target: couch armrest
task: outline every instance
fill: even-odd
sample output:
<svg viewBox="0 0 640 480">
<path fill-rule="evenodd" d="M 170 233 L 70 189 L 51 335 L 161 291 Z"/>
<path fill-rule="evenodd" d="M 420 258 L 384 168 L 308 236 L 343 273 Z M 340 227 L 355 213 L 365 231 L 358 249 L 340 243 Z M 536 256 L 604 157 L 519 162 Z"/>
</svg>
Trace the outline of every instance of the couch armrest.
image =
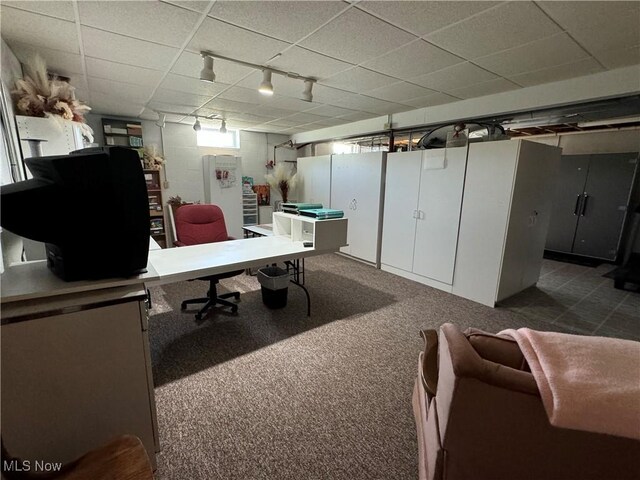
<svg viewBox="0 0 640 480">
<path fill-rule="evenodd" d="M 423 362 L 421 366 L 421 381 L 427 393 L 431 396 L 435 396 L 437 391 L 438 377 L 438 335 L 437 331 L 433 329 L 423 330 L 420 333 L 425 343 Z"/>
</svg>

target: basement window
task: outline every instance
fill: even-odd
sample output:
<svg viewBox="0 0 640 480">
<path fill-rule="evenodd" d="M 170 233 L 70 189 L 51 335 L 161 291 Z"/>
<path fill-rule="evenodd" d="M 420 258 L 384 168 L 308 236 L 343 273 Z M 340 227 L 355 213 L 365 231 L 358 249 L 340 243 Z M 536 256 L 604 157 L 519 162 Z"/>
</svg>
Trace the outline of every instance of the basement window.
<svg viewBox="0 0 640 480">
<path fill-rule="evenodd" d="M 217 129 L 203 127 L 200 131 L 197 132 L 197 145 L 201 147 L 227 148 L 230 149 L 239 149 L 239 131 L 237 130 L 228 129 L 226 133 L 222 133 Z"/>
</svg>

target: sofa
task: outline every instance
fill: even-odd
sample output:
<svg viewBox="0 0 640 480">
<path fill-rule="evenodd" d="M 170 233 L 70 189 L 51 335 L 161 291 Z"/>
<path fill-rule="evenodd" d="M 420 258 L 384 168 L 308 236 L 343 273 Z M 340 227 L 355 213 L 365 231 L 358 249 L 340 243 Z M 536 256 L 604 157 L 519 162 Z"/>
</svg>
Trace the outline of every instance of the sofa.
<svg viewBox="0 0 640 480">
<path fill-rule="evenodd" d="M 413 405 L 418 437 L 420 480 L 466 480 L 523 480 L 527 479 L 562 480 L 578 479 L 619 480 L 640 478 L 640 441 L 611 435 L 555 427 L 551 425 L 542 403 L 536 382 L 516 341 L 507 335 L 495 335 L 474 329 L 461 330 L 453 324 L 443 324 L 439 330 L 426 330 L 420 333 L 425 340 L 425 349 L 419 354 L 418 372 L 413 395 Z"/>
</svg>

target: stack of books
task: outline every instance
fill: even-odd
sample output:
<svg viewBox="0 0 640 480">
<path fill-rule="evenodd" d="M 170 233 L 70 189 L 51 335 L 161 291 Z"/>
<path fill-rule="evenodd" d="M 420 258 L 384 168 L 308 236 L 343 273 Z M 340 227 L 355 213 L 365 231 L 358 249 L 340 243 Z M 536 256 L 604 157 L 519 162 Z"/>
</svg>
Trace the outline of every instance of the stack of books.
<svg viewBox="0 0 640 480">
<path fill-rule="evenodd" d="M 322 220 L 323 219 L 332 219 L 341 218 L 344 216 L 344 212 L 341 210 L 319 208 L 317 209 L 306 209 L 300 211 L 300 215 L 308 216 L 314 218 Z"/>
<path fill-rule="evenodd" d="M 312 203 L 282 203 L 281 205 L 283 212 L 293 214 L 300 214 L 303 210 L 316 209 L 320 209 L 324 206 L 322 204 Z"/>
</svg>

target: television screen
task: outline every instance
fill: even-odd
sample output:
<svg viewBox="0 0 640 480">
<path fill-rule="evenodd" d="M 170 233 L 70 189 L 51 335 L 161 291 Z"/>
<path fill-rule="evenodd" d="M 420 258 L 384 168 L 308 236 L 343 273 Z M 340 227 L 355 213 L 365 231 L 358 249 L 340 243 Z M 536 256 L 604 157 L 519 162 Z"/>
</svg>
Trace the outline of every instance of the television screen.
<svg viewBox="0 0 640 480">
<path fill-rule="evenodd" d="M 148 257 L 150 222 L 147 191 L 141 164 L 136 150 L 119 147 L 81 149 L 68 155 L 31 158 L 25 161 L 34 178 L 0 187 L 0 223 L 2 227 L 18 235 L 45 243 L 48 267 L 57 275 L 67 281 L 133 276 L 145 271 Z"/>
</svg>

